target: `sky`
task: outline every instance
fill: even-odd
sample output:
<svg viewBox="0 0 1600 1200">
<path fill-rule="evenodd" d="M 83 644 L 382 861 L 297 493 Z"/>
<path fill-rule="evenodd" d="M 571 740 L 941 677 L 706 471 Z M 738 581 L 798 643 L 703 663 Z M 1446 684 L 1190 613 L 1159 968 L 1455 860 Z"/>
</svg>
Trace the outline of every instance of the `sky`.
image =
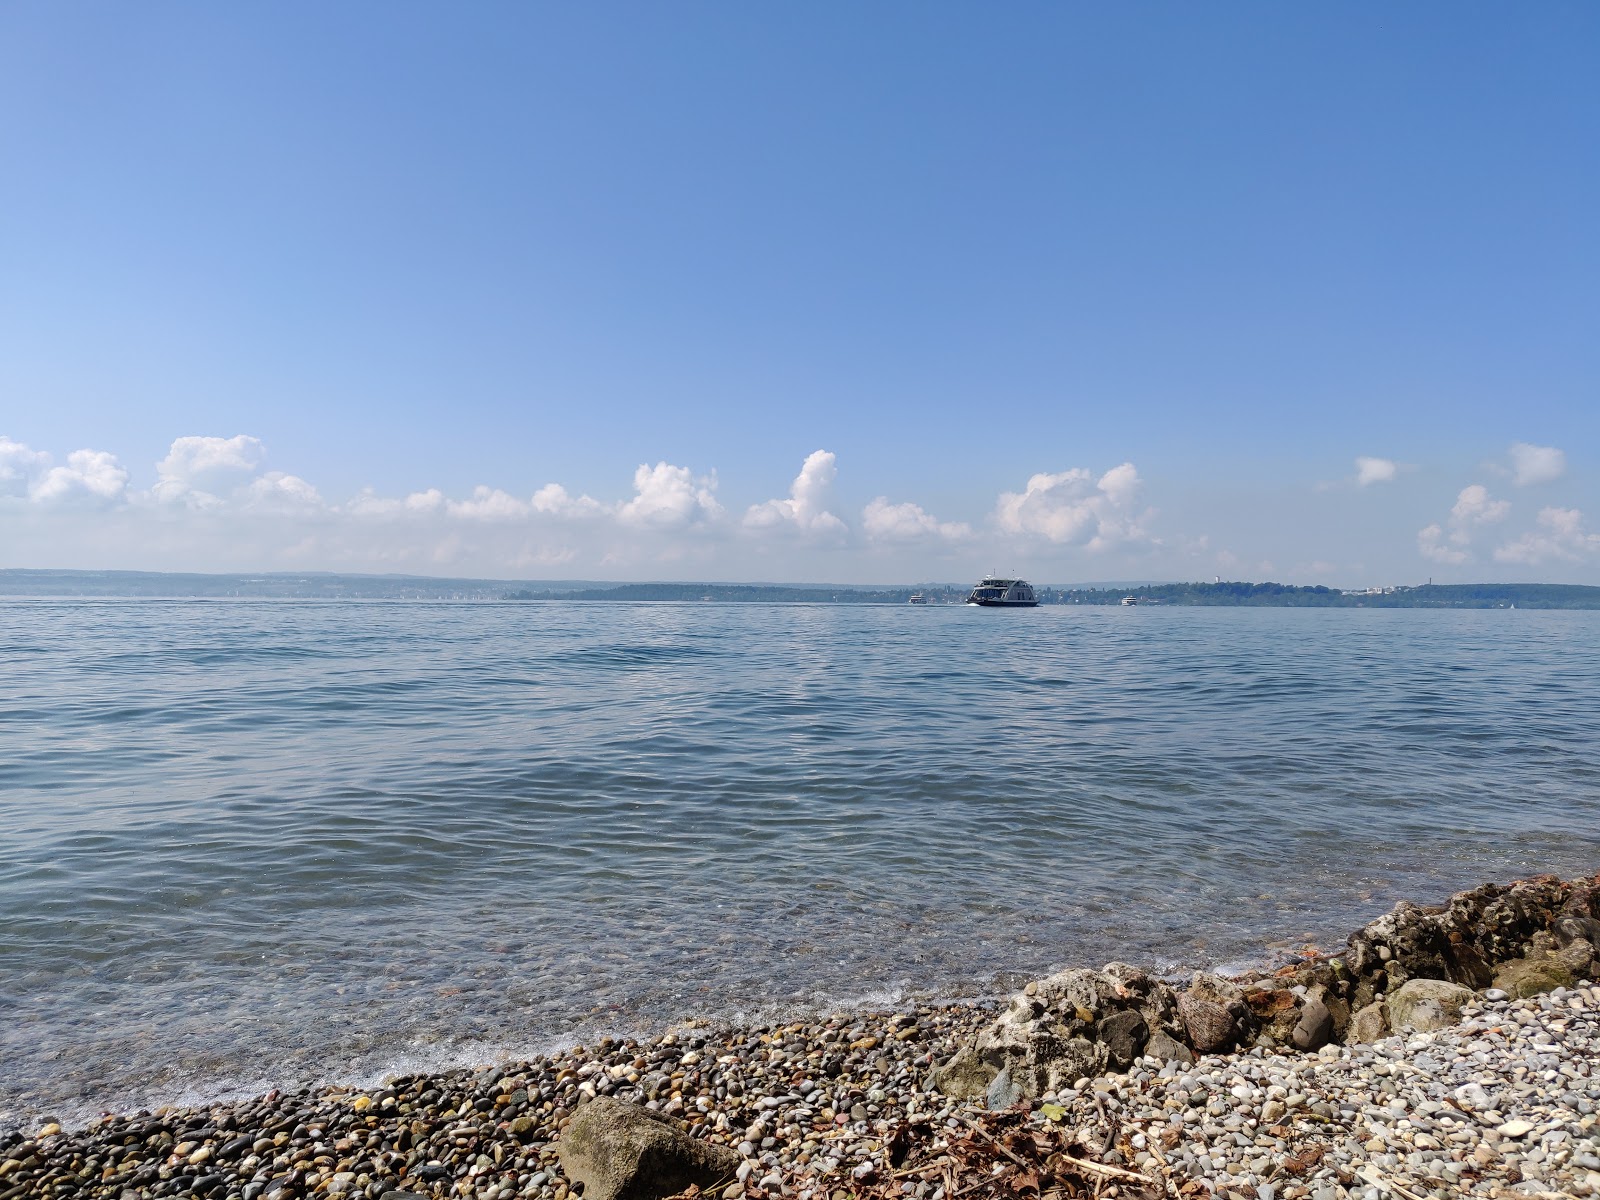
<svg viewBox="0 0 1600 1200">
<path fill-rule="evenodd" d="M 492 577 L 866 582 L 964 581 L 993 570 L 1042 581 L 1248 579 L 1344 586 L 1511 580 L 1600 583 L 1600 6 L 1589 3 L 983 5 L 901 0 L 862 5 L 427 3 L 128 4 L 12 0 L 0 21 L 0 567 L 247 571 L 339 570 Z"/>
</svg>

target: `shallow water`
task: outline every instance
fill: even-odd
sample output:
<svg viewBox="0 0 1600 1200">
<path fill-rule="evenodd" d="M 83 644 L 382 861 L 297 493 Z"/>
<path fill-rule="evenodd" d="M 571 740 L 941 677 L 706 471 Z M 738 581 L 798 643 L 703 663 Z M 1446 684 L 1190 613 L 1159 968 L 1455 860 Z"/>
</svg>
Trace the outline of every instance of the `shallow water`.
<svg viewBox="0 0 1600 1200">
<path fill-rule="evenodd" d="M 605 1030 L 649 1028 L 675 1019 L 990 993 L 1020 975 L 1117 957 L 1177 968 L 1263 961 L 1308 941 L 1334 941 L 1399 898 L 1436 899 L 1459 887 L 1536 872 L 1600 870 L 1600 613 L 1138 608 L 1004 611 L 938 607 L 220 602 L 34 600 L 0 604 L 0 1130 L 47 1114 L 70 1121 L 106 1108 L 524 1053 Z"/>
</svg>

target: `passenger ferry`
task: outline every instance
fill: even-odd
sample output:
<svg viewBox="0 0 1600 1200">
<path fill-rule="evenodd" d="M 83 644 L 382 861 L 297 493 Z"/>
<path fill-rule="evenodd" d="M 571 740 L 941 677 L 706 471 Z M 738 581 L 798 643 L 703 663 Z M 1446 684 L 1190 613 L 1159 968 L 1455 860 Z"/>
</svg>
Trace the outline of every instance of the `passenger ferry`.
<svg viewBox="0 0 1600 1200">
<path fill-rule="evenodd" d="M 928 602 L 925 594 L 921 592 L 913 593 L 909 598 L 908 603 L 912 605 L 926 605 Z"/>
<path fill-rule="evenodd" d="M 1038 603 L 1033 587 L 1023 580 L 994 577 L 985 577 L 974 588 L 967 598 L 966 604 L 989 607 L 1035 607 Z"/>
</svg>

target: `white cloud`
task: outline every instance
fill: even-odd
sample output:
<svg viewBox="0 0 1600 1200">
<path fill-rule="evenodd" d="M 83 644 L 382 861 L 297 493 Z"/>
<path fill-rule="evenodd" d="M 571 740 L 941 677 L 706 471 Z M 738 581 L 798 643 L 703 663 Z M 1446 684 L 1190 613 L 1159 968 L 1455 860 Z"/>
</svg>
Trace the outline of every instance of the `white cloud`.
<svg viewBox="0 0 1600 1200">
<path fill-rule="evenodd" d="M 443 511 L 447 500 L 438 488 L 410 494 L 403 498 L 379 496 L 371 487 L 367 487 L 345 505 L 344 511 L 353 516 L 365 518 L 370 517 L 387 518 L 424 515 Z"/>
<path fill-rule="evenodd" d="M 1554 481 L 1565 473 L 1566 461 L 1564 451 L 1553 447 L 1543 447 L 1521 442 L 1511 444 L 1508 452 L 1512 465 L 1513 482 L 1518 486 L 1527 486 Z"/>
<path fill-rule="evenodd" d="M 444 509 L 450 516 L 474 520 L 503 521 L 515 520 L 528 516 L 533 506 L 502 490 L 479 485 L 467 501 L 444 501 Z M 431 495 L 423 493 L 415 511 L 428 511 L 433 503 Z M 414 494 L 406 503 L 419 498 Z"/>
<path fill-rule="evenodd" d="M 1577 509 L 1550 506 L 1541 510 L 1537 518 L 1537 527 L 1495 550 L 1494 557 L 1499 562 L 1535 565 L 1550 561 L 1578 562 L 1600 553 L 1600 535 L 1584 531 L 1582 512 Z"/>
<path fill-rule="evenodd" d="M 35 451 L 23 444 L 0 434 L 0 496 L 25 497 L 36 479 L 48 469 L 52 458 L 48 453 Z"/>
<path fill-rule="evenodd" d="M 618 518 L 626 524 L 662 528 L 682 527 L 715 518 L 723 511 L 714 496 L 716 485 L 715 475 L 697 478 L 687 468 L 674 466 L 663 461 L 652 467 L 642 463 L 636 470 L 634 478 L 635 497 L 617 507 Z"/>
<path fill-rule="evenodd" d="M 550 483 L 536 491 L 532 498 L 532 507 L 536 512 L 557 516 L 593 516 L 603 512 L 603 506 L 588 496 L 571 497 L 564 487 L 557 483 Z"/>
<path fill-rule="evenodd" d="M 129 473 L 119 465 L 115 456 L 107 452 L 85 449 L 69 453 L 66 466 L 53 467 L 44 472 L 31 489 L 30 496 L 35 502 L 48 505 L 108 506 L 124 500 Z"/>
<path fill-rule="evenodd" d="M 267 473 L 251 481 L 240 493 L 244 506 L 254 511 L 302 513 L 323 508 L 323 501 L 316 488 L 300 477 L 276 471 Z"/>
<path fill-rule="evenodd" d="M 420 514 L 443 511 L 446 506 L 446 500 L 442 492 L 436 488 L 431 488 L 424 491 L 409 493 L 401 503 L 403 511 Z"/>
<path fill-rule="evenodd" d="M 1470 556 L 1464 551 L 1446 543 L 1443 528 L 1437 523 L 1433 523 L 1421 530 L 1417 535 L 1418 549 L 1422 556 L 1433 561 L 1447 564 L 1456 565 L 1466 562 Z"/>
<path fill-rule="evenodd" d="M 1382 458 L 1367 456 L 1358 456 L 1355 460 L 1356 473 L 1355 482 L 1358 487 L 1365 487 L 1376 483 L 1389 482 L 1395 479 L 1399 470 L 1397 462 Z"/>
<path fill-rule="evenodd" d="M 835 454 L 819 449 L 808 456 L 792 484 L 789 498 L 772 500 L 751 507 L 745 515 L 744 525 L 754 528 L 768 528 L 789 524 L 802 531 L 813 533 L 842 534 L 846 528 L 843 522 L 826 509 L 828 496 L 837 473 Z"/>
<path fill-rule="evenodd" d="M 1121 542 L 1144 539 L 1145 534 L 1136 517 L 1128 511 L 1141 483 L 1132 463 L 1124 463 L 1106 472 L 1096 481 L 1088 470 L 1079 467 L 1055 474 L 1042 473 L 1031 476 L 1023 493 L 1002 493 L 995 509 L 996 522 L 1004 533 L 1045 538 L 1058 544 L 1083 546 L 1096 551 Z"/>
<path fill-rule="evenodd" d="M 1483 485 L 1473 484 L 1462 489 L 1451 511 L 1451 521 L 1457 528 L 1458 540 L 1465 541 L 1464 530 L 1470 525 L 1491 523 L 1503 519 L 1510 510 L 1510 502 L 1493 499 Z"/>
<path fill-rule="evenodd" d="M 158 500 L 185 503 L 199 507 L 215 507 L 223 495 L 241 485 L 258 470 L 265 457 L 265 447 L 258 439 L 241 434 L 231 438 L 187 436 L 174 439 L 166 457 L 156 464 L 158 479 L 152 491 Z"/>
<path fill-rule="evenodd" d="M 1424 557 L 1436 562 L 1455 565 L 1471 561 L 1472 556 L 1468 550 L 1475 527 L 1495 523 L 1505 518 L 1511 507 L 1508 501 L 1493 498 L 1483 484 L 1473 484 L 1461 489 L 1451 510 L 1446 527 L 1436 522 L 1418 531 L 1417 542 L 1419 551 Z"/>
<path fill-rule="evenodd" d="M 1141 481 L 1132 462 L 1125 462 L 1104 473 L 1098 482 L 1099 489 L 1107 495 L 1113 503 L 1120 506 L 1131 503 L 1141 485 Z"/>
<path fill-rule="evenodd" d="M 891 504 L 886 497 L 880 496 L 871 501 L 862 512 L 863 528 L 869 538 L 890 541 L 910 541 L 935 538 L 953 541 L 971 537 L 972 529 L 965 523 L 941 522 L 914 503 Z"/>
</svg>

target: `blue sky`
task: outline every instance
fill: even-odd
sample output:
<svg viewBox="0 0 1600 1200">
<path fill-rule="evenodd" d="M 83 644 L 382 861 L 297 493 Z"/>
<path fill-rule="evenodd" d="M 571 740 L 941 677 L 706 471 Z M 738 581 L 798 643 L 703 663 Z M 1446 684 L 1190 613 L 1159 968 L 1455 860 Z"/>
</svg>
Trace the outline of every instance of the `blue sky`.
<svg viewBox="0 0 1600 1200">
<path fill-rule="evenodd" d="M 361 4 L 15 4 L 0 9 L 0 566 L 388 570 L 515 577 L 958 580 L 995 567 L 1046 580 L 1233 577 L 1342 584 L 1489 579 L 1600 579 L 1600 10 L 1591 4 L 1136 5 Z"/>
</svg>

